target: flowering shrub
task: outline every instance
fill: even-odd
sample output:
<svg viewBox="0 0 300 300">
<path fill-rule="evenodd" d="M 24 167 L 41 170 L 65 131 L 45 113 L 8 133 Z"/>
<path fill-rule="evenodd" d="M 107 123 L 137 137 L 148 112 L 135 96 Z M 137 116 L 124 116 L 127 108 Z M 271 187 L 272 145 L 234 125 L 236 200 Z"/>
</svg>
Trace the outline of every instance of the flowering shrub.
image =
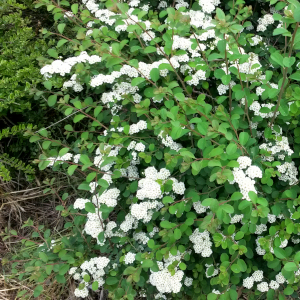
<svg viewBox="0 0 300 300">
<path fill-rule="evenodd" d="M 300 208 L 298 177 L 300 132 L 298 126 L 300 99 L 298 60 L 300 45 L 300 4 L 297 0 L 279 1 L 228 1 L 210 0 L 188 1 L 101 1 L 87 0 L 71 5 L 66 1 L 41 0 L 57 21 L 58 34 L 63 38 L 48 53 L 56 60 L 40 69 L 49 90 L 48 104 L 61 110 L 74 124 L 65 125 L 66 140 L 56 140 L 44 129 L 31 136 L 31 142 L 42 140 L 43 153 L 38 160 L 40 169 L 51 168 L 55 171 L 66 172 L 78 186 L 77 199 L 69 206 L 65 204 L 69 194 L 62 195 L 48 184 L 62 203 L 57 209 L 70 219 L 65 228 L 72 229 L 76 237 L 64 237 L 52 242 L 48 233 L 38 260 L 41 284 L 50 275 L 63 284 L 69 275 L 78 283 L 74 296 L 86 298 L 92 290 L 107 289 L 111 299 L 133 299 L 137 296 L 153 299 L 238 299 L 243 292 L 251 299 L 284 299 L 286 294 L 298 299 L 300 250 Z M 59 57 L 60 49 L 66 45 L 72 46 L 76 54 L 71 57 Z M 72 28 L 75 34 L 70 37 L 64 35 L 65 27 Z M 34 295 L 39 295 L 43 288 L 40 284 Z"/>
</svg>

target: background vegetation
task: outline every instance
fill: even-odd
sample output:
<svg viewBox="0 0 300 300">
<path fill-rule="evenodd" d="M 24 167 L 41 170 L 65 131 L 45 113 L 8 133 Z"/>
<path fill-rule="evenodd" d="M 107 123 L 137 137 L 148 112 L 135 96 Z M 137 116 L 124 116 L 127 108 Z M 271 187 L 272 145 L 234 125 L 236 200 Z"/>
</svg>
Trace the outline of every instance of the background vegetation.
<svg viewBox="0 0 300 300">
<path fill-rule="evenodd" d="M 165 294 L 171 299 L 286 299 L 298 299 L 300 250 L 296 237 L 300 232 L 300 208 L 298 177 L 300 144 L 299 121 L 299 93 L 300 5 L 298 1 L 216 1 L 210 15 L 214 33 L 212 40 L 203 37 L 207 30 L 193 24 L 186 11 L 204 11 L 205 1 L 191 1 L 186 9 L 175 7 L 183 1 L 166 1 L 166 7 L 157 8 L 161 1 L 140 1 L 146 8 L 129 10 L 129 6 L 121 1 L 99 1 L 99 8 L 114 15 L 116 21 L 110 24 L 108 17 L 97 18 L 83 5 L 87 2 L 39 0 L 35 7 L 31 0 L 5 0 L 0 8 L 0 120 L 1 124 L 0 185 L 1 204 L 0 209 L 2 273 L 1 278 L 5 297 L 52 299 L 72 299 L 77 295 L 88 292 L 88 299 L 107 297 L 111 299 L 165 299 L 151 277 L 164 262 L 166 274 L 185 274 L 178 290 Z M 76 277 L 73 271 L 96 257 L 107 257 L 110 263 L 98 269 L 106 274 L 96 276 L 93 267 Z M 142 218 L 139 214 L 145 211 L 142 192 L 150 199 L 156 185 L 162 193 L 162 207 L 148 208 Z M 254 181 L 241 184 L 236 170 L 244 164 L 256 167 L 247 173 Z M 198 234 L 205 232 L 208 246 L 196 254 L 197 244 L 191 237 Z M 267 289 L 257 286 L 250 274 L 262 269 Z M 77 60 L 71 70 L 64 72 L 63 63 L 68 57 Z M 97 199 L 110 190 L 118 190 L 117 203 L 113 197 Z M 269 288 L 279 273 L 283 279 L 279 287 Z M 141 188 L 144 176 L 152 182 L 149 190 Z M 185 40 L 174 49 L 174 36 Z M 289 166 L 286 177 L 278 166 Z M 271 147 L 287 146 L 272 154 Z M 170 60 L 185 55 L 188 61 Z M 117 73 L 112 81 L 104 76 Z M 260 24 L 266 24 L 266 30 L 258 30 Z M 52 63 L 58 60 L 60 64 L 51 69 Z M 145 64 L 142 73 L 138 66 L 141 62 Z M 42 66 L 47 76 L 40 75 Z M 163 169 L 163 176 L 155 172 Z M 92 222 L 97 216 L 98 226 Z M 195 48 L 199 56 L 192 55 Z M 178 68 L 183 62 L 185 70 Z"/>
</svg>

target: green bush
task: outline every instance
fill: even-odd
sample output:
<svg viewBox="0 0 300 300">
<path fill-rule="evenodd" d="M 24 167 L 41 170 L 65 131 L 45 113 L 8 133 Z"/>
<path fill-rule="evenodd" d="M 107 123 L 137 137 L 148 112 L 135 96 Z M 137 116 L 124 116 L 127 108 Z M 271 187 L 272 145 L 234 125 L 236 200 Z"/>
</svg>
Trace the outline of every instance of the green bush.
<svg viewBox="0 0 300 300">
<path fill-rule="evenodd" d="M 2 0 L 0 10 L 0 98 L 0 103 L 1 115 L 11 112 L 21 112 L 31 107 L 30 94 L 30 89 L 38 84 L 42 78 L 39 72 L 38 63 L 36 59 L 47 51 L 47 43 L 42 39 L 36 39 L 37 32 L 30 25 L 31 21 L 29 17 L 22 17 L 22 11 L 27 8 L 24 4 L 20 4 L 15 0 Z"/>
<path fill-rule="evenodd" d="M 47 53 L 56 60 L 40 69 L 46 80 L 48 104 L 61 110 L 71 122 L 65 126 L 66 139 L 53 138 L 45 128 L 37 134 L 28 131 L 31 142 L 40 142 L 44 151 L 39 158 L 39 169 L 50 167 L 55 171 L 68 173 L 71 185 L 78 185 L 77 200 L 72 200 L 67 192 L 58 191 L 49 180 L 45 192 L 52 192 L 62 203 L 56 207 L 67 219 L 65 227 L 71 235 L 51 240 L 50 230 L 35 227 L 31 220 L 26 225 L 36 228 L 31 241 L 24 241 L 25 245 L 45 240 L 26 264 L 20 278 L 38 278 L 34 296 L 41 294 L 50 275 L 63 285 L 71 276 L 79 283 L 74 295 L 85 298 L 93 290 L 108 289 L 110 299 L 133 299 L 137 296 L 149 299 L 238 299 L 243 292 L 249 299 L 283 299 L 287 296 L 298 299 L 300 251 L 300 191 L 298 178 L 300 143 L 299 119 L 300 81 L 299 63 L 300 35 L 300 4 L 297 0 L 279 1 L 260 1 L 261 7 L 253 1 L 154 1 L 150 3 L 137 0 L 126 3 L 114 0 L 102 1 L 98 4 L 91 0 L 72 5 L 67 1 L 54 2 L 42 0 L 58 23 L 57 29 L 61 39 Z M 66 54 L 66 46 L 75 50 L 75 56 Z M 74 35 L 64 35 L 66 29 Z"/>
</svg>

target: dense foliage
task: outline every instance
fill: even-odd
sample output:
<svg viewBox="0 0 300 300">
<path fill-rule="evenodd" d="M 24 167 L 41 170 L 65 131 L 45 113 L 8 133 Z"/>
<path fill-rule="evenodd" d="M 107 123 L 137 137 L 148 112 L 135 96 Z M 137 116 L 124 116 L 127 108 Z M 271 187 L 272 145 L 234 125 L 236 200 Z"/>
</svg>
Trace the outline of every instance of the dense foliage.
<svg viewBox="0 0 300 300">
<path fill-rule="evenodd" d="M 5 0 L 1 3 L 0 14 L 0 100 L 1 115 L 7 111 L 14 112 L 20 112 L 31 107 L 30 99 L 30 88 L 42 80 L 36 59 L 47 51 L 47 43 L 42 39 L 35 39 L 39 29 L 38 27 L 34 29 L 30 25 L 31 21 L 29 17 L 22 17 L 22 11 L 29 7 L 15 0 Z"/>
<path fill-rule="evenodd" d="M 40 69 L 48 92 L 40 91 L 35 97 L 47 96 L 49 106 L 59 108 L 72 123 L 65 126 L 66 138 L 58 139 L 45 129 L 35 133 L 28 131 L 31 142 L 41 142 L 43 151 L 38 160 L 41 171 L 49 167 L 58 172 L 67 172 L 72 183 L 78 187 L 78 198 L 69 206 L 69 195 L 55 189 L 52 181 L 44 182 L 50 187 L 44 192 L 53 192 L 62 204 L 57 207 L 68 220 L 64 227 L 72 234 L 53 239 L 50 232 L 30 221 L 25 225 L 35 228 L 31 241 L 24 241 L 26 246 L 36 245 L 39 237 L 45 242 L 27 257 L 36 257 L 27 262 L 20 278 L 31 276 L 38 284 L 33 295 L 39 297 L 49 277 L 63 284 L 72 276 L 78 284 L 74 295 L 84 298 L 93 291 L 108 290 L 110 299 L 133 299 L 137 296 L 149 299 L 237 299 L 243 292 L 251 299 L 285 299 L 286 295 L 298 299 L 300 268 L 300 207 L 298 179 L 300 133 L 299 129 L 300 73 L 298 69 L 300 42 L 300 4 L 297 0 L 277 1 L 222 1 L 216 0 L 182 1 L 102 1 L 86 0 L 71 5 L 68 1 L 41 0 L 39 6 L 46 5 L 57 22 L 57 35 L 61 37 L 56 46 L 47 51 L 54 60 Z M 43 29 L 46 38 L 53 34 Z"/>
<path fill-rule="evenodd" d="M 29 162 L 38 154 L 37 146 L 29 143 L 27 138 L 23 138 L 24 131 L 48 124 L 45 116 L 49 108 L 47 107 L 42 108 L 40 100 L 34 101 L 34 90 L 43 80 L 39 70 L 39 63 L 37 59 L 46 53 L 53 41 L 49 39 L 46 42 L 41 35 L 39 38 L 39 31 L 42 27 L 42 23 L 51 24 L 53 20 L 44 22 L 43 16 L 44 12 L 38 12 L 34 10 L 33 0 L 2 0 L 0 8 L 0 122 L 1 129 L 0 134 L 1 146 L 0 163 L 0 175 L 2 180 L 8 181 L 19 171 L 29 175 L 35 173 Z M 26 176 L 27 180 L 33 176 Z M 36 16 L 38 13 L 38 21 Z"/>
</svg>

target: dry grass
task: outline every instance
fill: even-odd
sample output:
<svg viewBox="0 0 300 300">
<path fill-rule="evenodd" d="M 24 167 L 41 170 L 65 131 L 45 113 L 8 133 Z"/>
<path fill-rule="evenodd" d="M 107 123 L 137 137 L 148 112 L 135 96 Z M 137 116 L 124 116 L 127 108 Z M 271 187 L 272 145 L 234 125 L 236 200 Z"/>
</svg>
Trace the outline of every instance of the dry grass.
<svg viewBox="0 0 300 300">
<path fill-rule="evenodd" d="M 0 261 L 2 262 L 0 266 L 0 300 L 10 300 L 15 299 L 18 292 L 22 290 L 27 290 L 32 293 L 34 288 L 33 284 L 26 280 L 22 281 L 10 278 L 10 264 L 6 262 L 14 255 L 20 251 L 20 242 L 22 238 L 30 238 L 31 230 L 28 228 L 21 228 L 26 220 L 30 219 L 34 220 L 35 225 L 44 225 L 53 231 L 58 232 L 63 228 L 64 222 L 63 218 L 60 216 L 60 212 L 54 209 L 58 204 L 57 199 L 51 194 L 44 194 L 43 191 L 46 186 L 42 185 L 38 180 L 30 184 L 23 182 L 12 181 L 6 184 L 0 180 L 0 233 L 4 233 L 6 227 L 7 231 L 16 230 L 19 236 L 11 238 L 4 241 L 1 235 L 0 242 Z M 73 282 L 68 282 L 67 286 L 64 290 L 68 293 L 60 296 L 61 290 L 59 284 L 55 283 L 51 283 L 39 298 L 42 300 L 59 300 L 57 299 L 71 300 L 75 299 L 73 292 L 75 287 Z M 22 266 L 20 263 L 19 267 L 21 271 Z"/>
</svg>

